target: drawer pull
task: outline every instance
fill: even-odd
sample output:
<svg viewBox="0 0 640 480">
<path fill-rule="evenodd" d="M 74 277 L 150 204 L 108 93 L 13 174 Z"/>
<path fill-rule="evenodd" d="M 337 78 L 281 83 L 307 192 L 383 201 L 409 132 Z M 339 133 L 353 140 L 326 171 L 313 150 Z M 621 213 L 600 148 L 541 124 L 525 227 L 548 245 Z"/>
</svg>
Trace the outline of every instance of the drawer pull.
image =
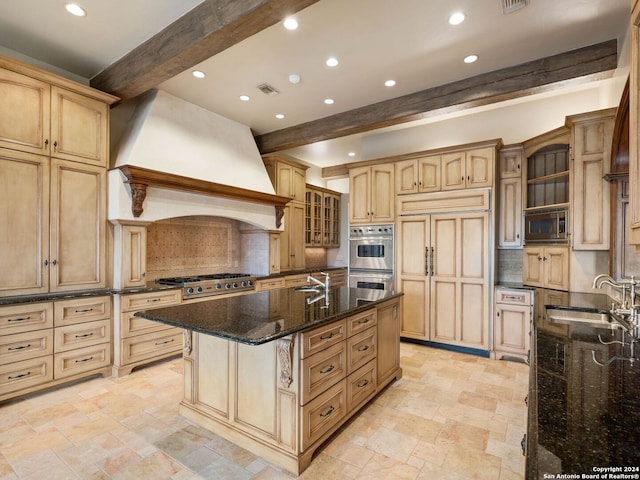
<svg viewBox="0 0 640 480">
<path fill-rule="evenodd" d="M 147 299 L 147 302 L 151 303 L 160 301 L 162 299 L 158 298 L 154 298 L 152 299 Z"/>
<path fill-rule="evenodd" d="M 92 336 L 94 334 L 91 332 L 89 333 L 79 335 L 75 335 L 75 338 L 84 338 Z"/>
<path fill-rule="evenodd" d="M 519 295 L 504 295 L 505 300 L 506 299 L 511 300 L 523 301 L 523 296 Z"/>
<path fill-rule="evenodd" d="M 93 356 L 91 356 L 86 358 L 78 360 L 75 360 L 75 363 L 82 363 L 87 362 L 93 359 Z"/>
<path fill-rule="evenodd" d="M 333 338 L 334 334 L 333 332 L 329 332 L 328 334 L 323 335 L 319 337 L 321 341 L 322 340 L 327 340 Z"/>
<path fill-rule="evenodd" d="M 31 344 L 27 344 L 29 345 L 23 345 L 16 347 L 10 347 L 9 346 L 8 351 L 15 351 L 25 349 L 31 347 Z"/>
<path fill-rule="evenodd" d="M 360 324 L 365 324 L 369 322 L 369 317 L 366 318 L 362 319 L 361 319 L 357 322 Z"/>
<path fill-rule="evenodd" d="M 20 317 L 12 319 L 9 319 L 6 321 L 11 322 L 19 322 L 28 320 L 32 317 L 28 316 L 26 317 Z"/>
<path fill-rule="evenodd" d="M 77 309 L 76 308 L 75 313 L 87 313 L 93 311 L 93 308 L 89 308 L 87 309 Z"/>
<path fill-rule="evenodd" d="M 167 340 L 162 342 L 156 342 L 155 345 L 158 346 L 167 344 L 171 343 L 175 341 L 176 340 L 172 338 L 172 339 Z"/>
<path fill-rule="evenodd" d="M 369 349 L 369 345 L 365 345 L 360 347 L 356 350 L 359 352 L 363 352 Z"/>
<path fill-rule="evenodd" d="M 324 413 L 320 413 L 319 416 L 322 417 L 326 417 L 330 415 L 334 412 L 335 408 L 332 406 L 330 406 Z"/>
<path fill-rule="evenodd" d="M 335 369 L 334 365 L 329 365 L 329 366 L 320 371 L 320 373 L 325 374 L 330 372 Z"/>
<path fill-rule="evenodd" d="M 31 373 L 29 370 L 28 372 L 8 377 L 8 380 L 12 380 L 22 378 L 30 375 Z"/>
<path fill-rule="evenodd" d="M 362 388 L 368 385 L 369 384 L 369 380 L 368 379 L 364 379 L 364 380 L 356 384 L 356 385 L 358 388 Z"/>
</svg>

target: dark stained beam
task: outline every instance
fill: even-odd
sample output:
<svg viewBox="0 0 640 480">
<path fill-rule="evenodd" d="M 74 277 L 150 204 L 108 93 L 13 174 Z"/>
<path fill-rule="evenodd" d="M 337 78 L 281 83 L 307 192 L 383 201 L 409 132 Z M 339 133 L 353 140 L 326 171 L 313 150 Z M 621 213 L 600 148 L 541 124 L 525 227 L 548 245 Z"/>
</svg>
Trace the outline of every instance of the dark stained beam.
<svg viewBox="0 0 640 480">
<path fill-rule="evenodd" d="M 484 105 L 565 86 L 571 83 L 609 77 L 617 66 L 617 40 L 605 42 L 458 81 L 403 96 L 276 131 L 256 136 L 255 140 L 262 155 L 308 144 L 422 119 L 435 114 Z"/>
<path fill-rule="evenodd" d="M 124 100 L 132 98 L 261 31 L 277 23 L 287 16 L 297 12 L 319 0 L 206 0 L 183 16 L 92 78 L 89 84 L 95 88 L 116 95 Z"/>
</svg>

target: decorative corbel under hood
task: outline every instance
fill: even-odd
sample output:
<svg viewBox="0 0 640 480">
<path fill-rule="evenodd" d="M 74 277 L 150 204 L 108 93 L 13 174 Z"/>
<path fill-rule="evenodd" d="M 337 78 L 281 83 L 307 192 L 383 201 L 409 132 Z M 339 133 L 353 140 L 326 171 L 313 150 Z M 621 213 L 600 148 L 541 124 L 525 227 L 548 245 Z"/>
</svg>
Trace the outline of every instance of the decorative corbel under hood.
<svg viewBox="0 0 640 480">
<path fill-rule="evenodd" d="M 131 189 L 132 203 L 132 213 L 137 219 L 142 213 L 147 187 L 153 187 L 169 189 L 218 197 L 222 197 L 254 203 L 270 205 L 275 206 L 276 224 L 277 229 L 281 226 L 284 213 L 284 208 L 291 198 L 251 190 L 212 182 L 144 168 L 131 165 L 122 165 L 117 168 L 124 174 Z"/>
</svg>

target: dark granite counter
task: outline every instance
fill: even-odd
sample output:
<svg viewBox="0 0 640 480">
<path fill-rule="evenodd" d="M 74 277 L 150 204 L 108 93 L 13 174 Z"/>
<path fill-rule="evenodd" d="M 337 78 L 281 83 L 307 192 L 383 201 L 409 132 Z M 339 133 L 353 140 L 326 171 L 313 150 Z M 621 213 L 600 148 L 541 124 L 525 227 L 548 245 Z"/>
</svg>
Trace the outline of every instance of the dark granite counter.
<svg viewBox="0 0 640 480">
<path fill-rule="evenodd" d="M 107 295 L 111 295 L 115 292 L 110 289 L 99 289 L 97 290 L 89 290 L 36 294 L 6 297 L 0 297 L 0 306 L 9 305 L 14 305 L 32 303 L 46 302 L 64 300 L 74 298 L 82 298 Z"/>
<path fill-rule="evenodd" d="M 620 329 L 605 325 L 596 325 L 577 322 L 551 322 L 539 311 L 547 306 L 569 310 L 607 312 L 611 302 L 606 295 L 556 292 L 546 297 L 543 292 L 537 298 L 552 298 L 549 303 L 536 305 L 538 310 L 532 331 L 531 366 L 527 439 L 527 465 L 526 476 L 527 480 L 569 478 L 640 478 L 640 360 L 632 362 L 613 357 L 630 357 L 629 339 Z M 594 359 L 601 363 L 612 362 L 605 366 L 598 365 Z"/>
<path fill-rule="evenodd" d="M 186 302 L 180 305 L 138 312 L 135 316 L 202 333 L 208 334 L 251 345 L 259 345 L 305 329 L 342 318 L 367 309 L 377 303 L 402 295 L 396 292 L 342 287 L 334 287 L 325 292 L 307 292 L 292 288 L 284 288 L 225 298 L 216 298 L 206 301 L 190 303 Z"/>
</svg>

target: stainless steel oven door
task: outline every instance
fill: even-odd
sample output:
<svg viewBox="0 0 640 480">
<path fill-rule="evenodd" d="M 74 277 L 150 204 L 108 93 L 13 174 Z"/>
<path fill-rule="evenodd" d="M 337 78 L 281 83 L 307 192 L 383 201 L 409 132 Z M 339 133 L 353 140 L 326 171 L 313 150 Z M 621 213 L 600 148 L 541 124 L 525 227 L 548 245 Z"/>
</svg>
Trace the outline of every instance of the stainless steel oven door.
<svg viewBox="0 0 640 480">
<path fill-rule="evenodd" d="M 349 271 L 349 288 L 362 288 L 389 291 L 394 290 L 394 281 L 392 273 L 378 272 L 357 272 Z"/>
<path fill-rule="evenodd" d="M 379 238 L 369 238 L 353 238 L 349 240 L 350 249 L 349 254 L 349 267 L 352 269 L 377 270 L 393 270 L 393 237 Z"/>
</svg>

